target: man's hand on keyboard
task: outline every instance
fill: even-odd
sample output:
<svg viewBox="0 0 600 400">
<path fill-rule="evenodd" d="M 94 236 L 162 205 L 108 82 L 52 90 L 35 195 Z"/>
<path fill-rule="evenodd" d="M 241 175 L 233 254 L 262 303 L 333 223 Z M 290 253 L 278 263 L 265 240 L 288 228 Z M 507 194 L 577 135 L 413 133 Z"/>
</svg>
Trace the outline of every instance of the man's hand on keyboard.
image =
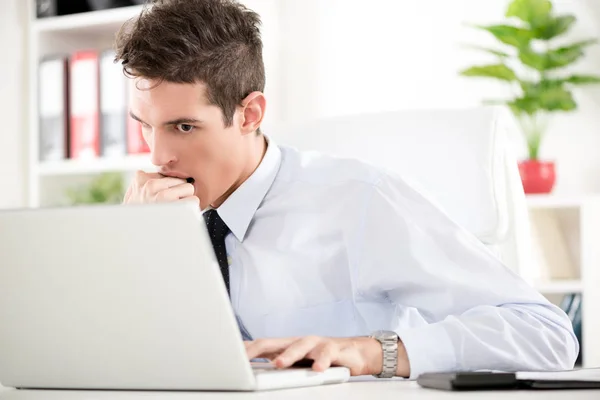
<svg viewBox="0 0 600 400">
<path fill-rule="evenodd" d="M 304 359 L 313 360 L 312 368 L 317 371 L 323 371 L 332 366 L 341 366 L 348 367 L 352 376 L 379 374 L 382 370 L 383 362 L 382 348 L 380 343 L 375 339 L 367 337 L 341 338 L 333 338 L 313 336 L 303 337 L 263 339 L 245 342 L 246 349 L 249 359 L 266 358 L 272 360 L 277 368 L 286 368 Z M 398 370 L 400 376 L 409 376 L 408 360 L 403 346 L 399 342 L 399 365 Z"/>
</svg>

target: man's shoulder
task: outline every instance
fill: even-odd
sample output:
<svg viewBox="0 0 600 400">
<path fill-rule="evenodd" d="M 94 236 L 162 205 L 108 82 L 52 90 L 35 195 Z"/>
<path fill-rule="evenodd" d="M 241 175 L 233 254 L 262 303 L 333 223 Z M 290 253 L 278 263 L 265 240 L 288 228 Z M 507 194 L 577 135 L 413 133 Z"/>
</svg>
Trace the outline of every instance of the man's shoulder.
<svg viewBox="0 0 600 400">
<path fill-rule="evenodd" d="M 377 166 L 368 163 L 356 158 L 342 157 L 317 151 L 302 151 L 292 147 L 280 146 L 282 155 L 282 159 L 280 171 L 278 175 L 278 182 L 287 183 L 302 182 L 323 185 L 331 184 L 337 186 L 341 184 L 353 185 L 375 185 L 381 178 L 389 173 L 389 172 Z"/>
<path fill-rule="evenodd" d="M 328 192 L 334 191 L 341 196 L 349 194 L 356 194 L 361 191 L 369 196 L 381 196 L 387 199 L 415 198 L 424 196 L 431 201 L 431 193 L 424 189 L 420 182 L 404 171 L 397 171 L 384 168 L 356 158 L 342 157 L 317 151 L 302 151 L 292 147 L 280 146 L 281 152 L 281 167 L 274 185 L 280 189 L 285 189 L 295 185 L 304 189 L 314 188 L 322 191 L 329 188 Z"/>
</svg>

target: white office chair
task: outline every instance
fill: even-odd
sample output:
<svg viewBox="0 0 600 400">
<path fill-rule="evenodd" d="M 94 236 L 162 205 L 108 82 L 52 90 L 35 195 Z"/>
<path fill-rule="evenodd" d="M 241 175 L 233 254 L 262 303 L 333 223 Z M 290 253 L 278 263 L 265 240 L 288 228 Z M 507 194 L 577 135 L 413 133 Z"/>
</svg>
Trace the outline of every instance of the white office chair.
<svg viewBox="0 0 600 400">
<path fill-rule="evenodd" d="M 512 128 L 511 119 L 503 109 L 482 107 L 473 109 L 409 110 L 376 114 L 349 116 L 313 121 L 291 127 L 281 126 L 268 133 L 280 144 L 293 146 L 303 150 L 315 150 L 341 156 L 355 157 L 399 173 L 412 183 L 457 222 L 465 227 L 490 248 L 507 266 L 527 279 L 528 266 L 531 260 L 528 214 L 517 165 L 507 141 L 507 130 Z"/>
</svg>

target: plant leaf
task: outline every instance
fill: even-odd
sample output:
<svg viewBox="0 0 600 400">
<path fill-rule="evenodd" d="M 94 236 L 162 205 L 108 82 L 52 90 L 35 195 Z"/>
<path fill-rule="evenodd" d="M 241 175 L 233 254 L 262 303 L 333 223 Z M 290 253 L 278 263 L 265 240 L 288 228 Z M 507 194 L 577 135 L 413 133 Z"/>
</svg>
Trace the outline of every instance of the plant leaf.
<svg viewBox="0 0 600 400">
<path fill-rule="evenodd" d="M 565 80 L 543 80 L 537 84 L 530 83 L 523 85 L 528 88 L 522 96 L 509 103 L 509 106 L 515 115 L 525 114 L 532 115 L 541 110 L 552 111 L 571 111 L 576 108 L 576 104 L 571 93 L 563 87 Z"/>
<path fill-rule="evenodd" d="M 519 50 L 519 58 L 524 64 L 533 68 L 539 71 L 545 71 L 565 67 L 575 62 L 584 55 L 583 48 L 586 46 L 596 42 L 595 38 L 588 40 L 578 42 L 542 53 L 533 51 L 530 47 L 524 47 Z"/>
<path fill-rule="evenodd" d="M 477 25 L 476 27 L 479 29 L 485 30 L 492 34 L 495 38 L 505 44 L 518 48 L 527 46 L 534 37 L 534 33 L 530 30 L 509 25 L 499 24 L 501 25 L 495 25 L 483 26 Z"/>
<path fill-rule="evenodd" d="M 507 101 L 506 100 L 494 99 L 484 99 L 482 102 L 483 105 L 489 105 L 493 106 L 502 105 L 506 105 L 507 103 Z"/>
<path fill-rule="evenodd" d="M 506 58 L 511 56 L 507 53 L 499 50 L 487 48 L 482 46 L 470 45 L 463 45 L 462 47 L 466 48 L 480 51 L 492 54 L 501 58 Z"/>
<path fill-rule="evenodd" d="M 551 19 L 543 26 L 534 29 L 536 39 L 548 40 L 554 38 L 563 34 L 567 32 L 572 25 L 576 22 L 576 17 L 573 15 L 563 15 Z"/>
<path fill-rule="evenodd" d="M 596 38 L 578 42 L 576 42 L 570 45 L 561 47 L 554 50 L 550 50 L 548 53 L 548 62 L 547 69 L 552 69 L 564 67 L 575 62 L 584 55 L 583 48 L 597 42 Z"/>
<path fill-rule="evenodd" d="M 514 116 L 518 117 L 522 115 L 522 110 L 514 104 L 514 101 L 507 103 L 507 105 L 509 109 L 513 114 Z"/>
<path fill-rule="evenodd" d="M 549 17 L 552 9 L 552 3 L 548 0 L 514 0 L 510 3 L 506 13 L 506 17 L 515 17 L 530 25 L 533 29 L 539 27 L 545 24 Z"/>
<path fill-rule="evenodd" d="M 524 97 L 531 98 L 540 98 L 545 91 L 556 89 L 556 88 L 561 89 L 565 83 L 565 81 L 561 79 L 543 79 L 538 82 L 532 82 L 522 81 L 520 82 L 523 92 Z"/>
<path fill-rule="evenodd" d="M 598 39 L 594 38 L 589 38 L 591 39 L 582 40 L 574 43 L 569 46 L 565 46 L 568 47 L 578 47 L 582 48 L 590 45 L 598 43 Z"/>
<path fill-rule="evenodd" d="M 572 75 L 567 78 L 563 81 L 573 84 L 593 84 L 600 83 L 600 76 L 588 75 Z"/>
<path fill-rule="evenodd" d="M 528 46 L 520 49 L 518 57 L 521 62 L 526 65 L 530 67 L 539 71 L 545 71 L 547 68 L 547 58 L 546 54 L 541 54 L 534 51 Z"/>
<path fill-rule="evenodd" d="M 121 176 L 117 173 L 106 173 L 94 178 L 89 184 L 80 186 L 75 188 L 67 188 L 66 193 L 73 205 L 79 204 L 98 203 L 118 203 L 121 201 L 124 194 L 124 184 Z"/>
<path fill-rule="evenodd" d="M 494 78 L 506 81 L 514 81 L 517 79 L 516 75 L 512 69 L 503 64 L 494 64 L 492 65 L 478 66 L 474 66 L 466 69 L 460 72 L 461 75 L 469 77 L 481 77 Z"/>
<path fill-rule="evenodd" d="M 532 90 L 535 84 L 534 82 L 525 81 L 521 80 L 519 83 L 524 93 L 528 92 Z"/>
<path fill-rule="evenodd" d="M 519 97 L 521 98 L 517 98 L 509 103 L 509 106 L 513 112 L 517 115 L 526 114 L 532 115 L 541 109 L 539 104 L 535 98 L 523 97 Z"/>
<path fill-rule="evenodd" d="M 538 99 L 541 108 L 550 111 L 571 111 L 575 109 L 577 105 L 576 104 L 571 93 L 563 88 L 558 86 L 541 92 Z"/>
</svg>

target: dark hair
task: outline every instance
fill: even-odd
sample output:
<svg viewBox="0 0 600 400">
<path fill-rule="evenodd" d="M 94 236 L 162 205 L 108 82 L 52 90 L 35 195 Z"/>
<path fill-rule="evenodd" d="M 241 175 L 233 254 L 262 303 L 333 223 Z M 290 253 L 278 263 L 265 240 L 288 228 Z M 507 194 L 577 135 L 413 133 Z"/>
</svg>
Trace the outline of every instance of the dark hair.
<svg viewBox="0 0 600 400">
<path fill-rule="evenodd" d="M 236 108 L 245 97 L 254 91 L 264 91 L 265 78 L 260 31 L 260 16 L 234 0 L 156 0 L 147 4 L 138 17 L 125 23 L 116 37 L 116 60 L 121 61 L 126 74 L 131 77 L 141 77 L 176 83 L 204 83 L 207 87 L 207 98 L 210 104 L 218 105 L 223 113 L 225 126 L 231 126 Z"/>
</svg>

